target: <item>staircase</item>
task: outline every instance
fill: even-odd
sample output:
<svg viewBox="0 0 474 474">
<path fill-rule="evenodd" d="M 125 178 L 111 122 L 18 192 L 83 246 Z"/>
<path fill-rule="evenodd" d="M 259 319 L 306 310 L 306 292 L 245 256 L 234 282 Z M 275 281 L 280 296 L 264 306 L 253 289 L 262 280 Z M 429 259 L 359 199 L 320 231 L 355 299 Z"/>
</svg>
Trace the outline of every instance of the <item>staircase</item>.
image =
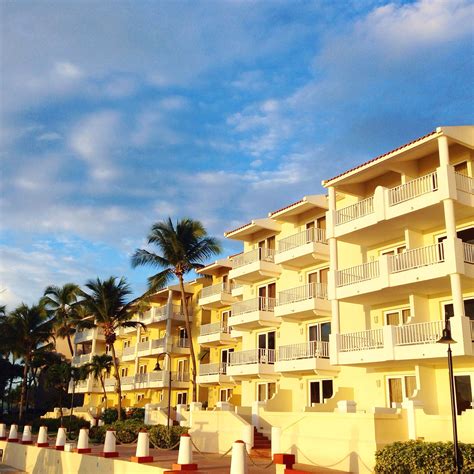
<svg viewBox="0 0 474 474">
<path fill-rule="evenodd" d="M 254 426 L 254 443 L 250 453 L 251 457 L 257 457 L 271 459 L 271 441 L 265 436 L 257 431 Z"/>
</svg>

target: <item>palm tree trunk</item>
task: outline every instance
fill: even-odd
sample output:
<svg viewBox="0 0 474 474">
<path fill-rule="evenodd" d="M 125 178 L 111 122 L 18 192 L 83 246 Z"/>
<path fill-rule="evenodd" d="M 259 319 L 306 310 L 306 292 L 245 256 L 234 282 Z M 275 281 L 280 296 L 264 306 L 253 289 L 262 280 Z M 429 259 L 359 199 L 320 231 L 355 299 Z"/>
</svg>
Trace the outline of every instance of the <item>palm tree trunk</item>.
<svg viewBox="0 0 474 474">
<path fill-rule="evenodd" d="M 69 431 L 71 430 L 72 416 L 73 416 L 74 402 L 75 388 L 76 382 L 74 378 L 72 377 L 71 376 L 72 385 L 71 404 L 69 419 Z"/>
<path fill-rule="evenodd" d="M 71 358 L 73 358 L 74 354 L 74 350 L 71 339 L 69 333 L 67 336 L 67 340 L 69 348 L 71 354 Z"/>
<path fill-rule="evenodd" d="M 118 397 L 118 421 L 121 421 L 121 411 L 122 407 L 121 396 L 121 384 L 120 377 L 118 369 L 118 365 L 115 350 L 114 343 L 112 343 L 111 346 L 114 368 L 115 372 L 114 375 L 117 381 L 116 390 Z"/>
<path fill-rule="evenodd" d="M 196 378 L 197 371 L 196 360 L 193 344 L 189 314 L 188 307 L 186 303 L 184 283 L 182 275 L 178 275 L 179 282 L 181 291 L 182 302 L 184 309 L 186 329 L 187 336 L 189 340 L 190 346 L 190 353 L 192 365 L 191 370 L 192 392 L 192 401 L 197 401 L 196 398 L 197 393 Z"/>
<path fill-rule="evenodd" d="M 102 387 L 104 395 L 104 403 L 105 405 L 104 410 L 108 409 L 107 408 L 107 394 L 105 386 L 104 379 L 103 377 L 100 377 L 100 380 Z"/>
<path fill-rule="evenodd" d="M 21 387 L 20 403 L 19 408 L 19 421 L 20 423 L 23 419 L 23 415 L 25 402 L 26 398 L 27 380 L 28 368 L 28 363 L 26 359 L 24 362 L 23 375 Z"/>
</svg>

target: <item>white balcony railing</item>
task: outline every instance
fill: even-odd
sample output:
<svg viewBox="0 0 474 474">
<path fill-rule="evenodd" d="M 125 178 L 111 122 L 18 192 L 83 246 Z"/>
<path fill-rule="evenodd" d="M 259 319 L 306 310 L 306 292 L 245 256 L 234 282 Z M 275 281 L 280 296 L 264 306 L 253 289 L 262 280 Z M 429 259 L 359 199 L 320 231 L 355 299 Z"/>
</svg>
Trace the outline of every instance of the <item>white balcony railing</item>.
<svg viewBox="0 0 474 474">
<path fill-rule="evenodd" d="M 121 377 L 121 385 L 129 385 L 134 384 L 135 378 L 135 376 L 124 376 L 126 377 Z"/>
<path fill-rule="evenodd" d="M 466 262 L 472 264 L 474 264 L 474 244 L 463 242 L 464 260 Z"/>
<path fill-rule="evenodd" d="M 390 189 L 389 192 L 389 206 L 393 206 L 402 202 L 410 200 L 418 196 L 436 191 L 438 188 L 438 182 L 437 173 L 433 172 L 424 176 L 422 176 L 406 183 Z"/>
<path fill-rule="evenodd" d="M 374 212 L 374 197 L 372 196 L 349 206 L 340 209 L 336 211 L 335 225 L 340 225 L 351 221 L 370 214 Z"/>
<path fill-rule="evenodd" d="M 131 346 L 127 347 L 124 347 L 122 353 L 122 357 L 124 356 L 133 355 L 135 352 L 135 346 Z"/>
<path fill-rule="evenodd" d="M 460 173 L 455 173 L 456 187 L 459 190 L 472 194 L 474 194 L 474 178 Z"/>
<path fill-rule="evenodd" d="M 359 265 L 345 269 L 337 271 L 336 276 L 336 283 L 337 287 L 340 287 L 357 283 L 364 281 L 373 279 L 378 277 L 380 272 L 379 265 L 379 260 L 374 261 L 370 262 Z"/>
<path fill-rule="evenodd" d="M 233 266 L 234 269 L 259 261 L 274 262 L 274 258 L 275 250 L 269 248 L 261 247 L 242 254 L 236 256 L 232 258 Z"/>
<path fill-rule="evenodd" d="M 278 241 L 278 253 L 284 252 L 310 243 L 317 242 L 327 244 L 326 233 L 325 229 L 315 228 L 310 228 L 303 231 L 285 238 Z"/>
<path fill-rule="evenodd" d="M 344 352 L 368 350 L 382 348 L 384 344 L 383 339 L 383 328 L 342 334 L 339 335 L 340 346 L 339 348 L 340 352 Z"/>
<path fill-rule="evenodd" d="M 150 342 L 148 339 L 147 341 L 143 341 L 138 343 L 137 345 L 137 349 L 139 352 L 142 351 L 149 350 L 150 346 Z"/>
<path fill-rule="evenodd" d="M 90 328 L 92 329 L 88 329 L 77 331 L 75 334 L 75 343 L 77 343 L 81 342 L 85 340 L 92 339 L 95 337 L 95 331 L 97 331 L 97 335 L 103 336 L 104 335 L 103 330 L 102 328 Z"/>
<path fill-rule="evenodd" d="M 139 373 L 135 375 L 134 378 L 135 383 L 147 383 L 149 379 L 149 373 Z"/>
<path fill-rule="evenodd" d="M 173 344 L 175 347 L 184 348 L 189 348 L 190 346 L 190 342 L 188 338 L 184 338 L 177 337 L 173 338 Z"/>
<path fill-rule="evenodd" d="M 150 382 L 156 382 L 163 381 L 164 379 L 164 375 L 169 373 L 166 371 L 155 371 L 148 373 L 147 381 Z"/>
<path fill-rule="evenodd" d="M 171 315 L 173 319 L 182 320 L 180 321 L 185 321 L 185 316 L 184 309 L 181 305 L 177 304 L 173 304 L 172 306 L 171 304 Z M 191 319 L 192 316 L 192 309 L 188 307 L 188 314 Z"/>
<path fill-rule="evenodd" d="M 202 325 L 200 328 L 200 335 L 203 336 L 214 334 L 225 333 L 227 334 L 230 333 L 229 328 L 225 323 L 221 322 L 215 322 L 217 323 L 213 323 Z"/>
<path fill-rule="evenodd" d="M 172 372 L 172 381 L 181 382 L 189 382 L 190 379 L 189 374 L 188 372 Z"/>
<path fill-rule="evenodd" d="M 444 321 L 432 321 L 428 322 L 408 324 L 396 327 L 396 344 L 400 345 L 427 344 L 436 343 L 441 337 L 444 325 Z"/>
<path fill-rule="evenodd" d="M 433 245 L 407 250 L 400 254 L 389 256 L 389 269 L 390 273 L 395 273 L 421 267 L 436 264 L 444 261 L 444 248 L 443 243 L 438 243 Z"/>
<path fill-rule="evenodd" d="M 115 387 L 116 381 L 117 380 L 113 377 L 107 377 L 109 378 L 105 378 L 104 382 L 104 386 L 107 387 Z"/>
<path fill-rule="evenodd" d="M 281 305 L 317 298 L 323 299 L 327 299 L 328 294 L 327 291 L 327 283 L 309 283 L 298 287 L 279 292 L 278 297 L 277 305 Z"/>
<path fill-rule="evenodd" d="M 229 366 L 243 365 L 259 363 L 262 364 L 273 364 L 275 361 L 275 349 L 253 349 L 249 350 L 230 353 Z"/>
<path fill-rule="evenodd" d="M 278 350 L 278 361 L 286 361 L 311 358 L 329 358 L 329 342 L 323 341 L 307 341 L 309 342 L 281 346 Z"/>
<path fill-rule="evenodd" d="M 74 356 L 72 360 L 73 365 L 79 365 L 83 364 L 88 363 L 92 360 L 92 353 L 87 353 L 89 354 L 82 354 Z"/>
<path fill-rule="evenodd" d="M 227 283 L 220 283 L 210 286 L 206 287 L 201 290 L 201 298 L 204 298 L 221 294 L 222 293 L 230 294 L 231 292 L 231 286 L 229 282 L 225 282 Z"/>
<path fill-rule="evenodd" d="M 160 347 L 164 347 L 166 343 L 166 338 L 158 338 L 160 339 L 155 339 L 151 341 L 151 349 L 155 349 Z"/>
<path fill-rule="evenodd" d="M 222 363 L 217 363 L 201 364 L 199 368 L 199 375 L 203 376 L 208 375 L 216 375 L 220 374 L 224 375 L 226 374 L 227 364 L 224 362 L 220 362 Z"/>
<path fill-rule="evenodd" d="M 273 312 L 276 302 L 276 298 L 262 297 L 255 298 L 239 302 L 232 305 L 232 315 L 234 316 L 251 312 L 258 311 L 266 311 Z"/>
</svg>

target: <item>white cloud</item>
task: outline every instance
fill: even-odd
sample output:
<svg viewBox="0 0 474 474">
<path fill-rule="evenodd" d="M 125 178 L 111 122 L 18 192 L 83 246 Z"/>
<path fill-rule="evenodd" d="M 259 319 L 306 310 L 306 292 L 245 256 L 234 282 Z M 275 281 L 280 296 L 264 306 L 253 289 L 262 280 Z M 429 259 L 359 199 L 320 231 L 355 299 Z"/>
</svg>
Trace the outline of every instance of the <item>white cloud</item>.
<svg viewBox="0 0 474 474">
<path fill-rule="evenodd" d="M 76 65 L 67 61 L 62 62 L 56 62 L 54 66 L 54 70 L 55 74 L 61 78 L 75 80 L 79 79 L 84 75 L 80 68 Z"/>
<path fill-rule="evenodd" d="M 37 138 L 38 141 L 56 141 L 62 139 L 62 137 L 59 133 L 55 132 L 49 132 L 39 135 Z"/>
</svg>

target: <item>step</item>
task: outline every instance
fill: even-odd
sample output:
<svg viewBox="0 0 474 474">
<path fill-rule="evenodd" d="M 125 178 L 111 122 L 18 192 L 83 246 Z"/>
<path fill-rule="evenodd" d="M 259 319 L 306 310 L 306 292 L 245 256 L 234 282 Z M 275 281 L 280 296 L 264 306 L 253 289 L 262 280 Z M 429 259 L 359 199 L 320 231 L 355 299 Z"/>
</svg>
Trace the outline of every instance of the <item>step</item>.
<svg viewBox="0 0 474 474">
<path fill-rule="evenodd" d="M 253 457 L 265 458 L 270 459 L 272 458 L 271 453 L 271 449 L 269 448 L 252 448 L 250 452 L 250 456 Z"/>
</svg>

